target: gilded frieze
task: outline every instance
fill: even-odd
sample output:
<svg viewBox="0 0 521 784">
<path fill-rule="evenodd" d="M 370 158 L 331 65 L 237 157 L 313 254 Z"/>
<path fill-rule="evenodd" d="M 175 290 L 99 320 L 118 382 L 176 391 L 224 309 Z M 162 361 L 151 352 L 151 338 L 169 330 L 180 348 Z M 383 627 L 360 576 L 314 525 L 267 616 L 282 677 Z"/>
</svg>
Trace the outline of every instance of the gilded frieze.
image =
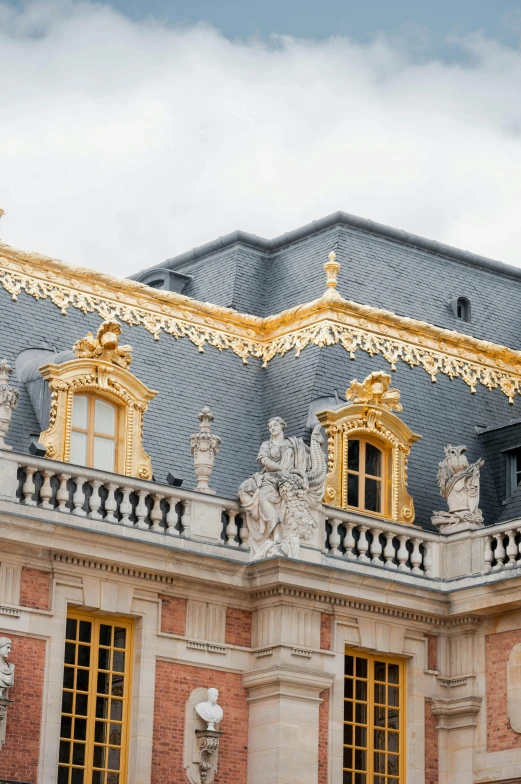
<svg viewBox="0 0 521 784">
<path fill-rule="evenodd" d="M 461 378 L 474 394 L 479 384 L 491 390 L 499 387 L 512 403 L 515 395 L 521 393 L 521 352 L 506 347 L 389 312 L 343 299 L 336 290 L 336 269 L 327 271 L 330 278 L 326 293 L 319 299 L 266 318 L 256 317 L 219 306 L 196 301 L 175 292 L 157 291 L 132 280 L 117 278 L 90 270 L 71 266 L 51 258 L 18 250 L 0 243 L 0 283 L 15 301 L 22 292 L 37 300 L 48 299 L 65 315 L 70 307 L 89 313 L 97 313 L 103 321 L 115 318 L 129 325 L 144 327 L 157 341 L 163 332 L 177 339 L 186 338 L 202 353 L 206 346 L 234 352 L 246 365 L 250 357 L 261 359 L 264 367 L 275 357 L 293 351 L 297 357 L 309 345 L 321 347 L 340 344 L 354 360 L 357 351 L 382 356 L 394 370 L 399 362 L 423 368 L 434 383 L 439 373 L 452 378 Z"/>
</svg>

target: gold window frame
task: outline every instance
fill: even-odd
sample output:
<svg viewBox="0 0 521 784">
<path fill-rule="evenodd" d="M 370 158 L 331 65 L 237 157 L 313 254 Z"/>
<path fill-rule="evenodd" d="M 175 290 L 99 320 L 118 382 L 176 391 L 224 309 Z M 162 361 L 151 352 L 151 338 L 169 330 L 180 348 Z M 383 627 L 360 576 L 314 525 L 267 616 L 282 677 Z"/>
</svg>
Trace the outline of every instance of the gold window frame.
<svg viewBox="0 0 521 784">
<path fill-rule="evenodd" d="M 371 654 L 346 646 L 344 655 L 354 657 L 354 668 L 352 679 L 347 673 L 344 665 L 344 703 L 343 726 L 349 725 L 353 727 L 351 735 L 352 744 L 345 744 L 346 734 L 343 730 L 343 748 L 353 748 L 353 764 L 355 759 L 356 741 L 355 726 L 366 729 L 366 747 L 357 746 L 367 754 L 367 771 L 359 771 L 366 776 L 366 784 L 372 784 L 378 776 L 387 784 L 406 784 L 406 736 L 407 730 L 406 699 L 407 695 L 406 668 L 406 660 L 385 655 Z M 390 730 L 398 734 L 398 749 L 399 773 L 395 776 L 375 771 L 375 753 L 384 754 L 386 761 L 389 751 L 375 747 L 374 738 L 375 729 Z M 385 704 L 375 700 L 375 682 L 385 687 L 386 695 L 389 687 L 398 685 L 387 681 L 376 680 L 374 676 L 374 662 L 383 662 L 388 673 L 387 665 L 397 665 L 399 674 L 398 693 L 398 706 L 391 706 L 386 698 Z M 398 708 L 400 718 L 398 730 L 394 730 L 387 721 L 384 725 L 375 725 L 375 707 L 382 708 L 386 711 L 393 708 Z M 356 659 L 366 660 L 367 664 L 367 678 L 356 678 Z M 365 700 L 356 698 L 357 693 L 356 680 L 367 683 L 367 696 Z M 356 721 L 356 704 L 366 704 L 366 723 Z M 353 699 L 345 697 L 345 682 L 348 678 L 353 681 Z M 353 721 L 346 720 L 346 701 L 353 704 Z M 355 764 L 351 770 L 344 766 L 345 756 L 343 756 L 343 774 L 352 772 L 353 784 L 355 784 Z"/>
<path fill-rule="evenodd" d="M 39 369 L 43 377 L 48 382 L 51 392 L 49 428 L 40 434 L 40 441 L 46 448 L 46 458 L 70 463 L 70 448 L 74 395 L 80 394 L 98 397 L 116 406 L 119 412 L 119 425 L 117 433 L 117 451 L 118 455 L 116 473 L 146 479 L 152 479 L 152 463 L 142 444 L 143 417 L 149 403 L 157 393 L 147 387 L 127 369 L 106 360 L 95 358 L 77 358 L 59 365 L 48 364 Z"/>
<path fill-rule="evenodd" d="M 343 501 L 347 509 L 380 517 L 390 517 L 392 489 L 391 468 L 391 451 L 386 443 L 374 438 L 350 435 L 349 439 L 345 439 L 345 453 L 342 465 L 343 473 L 342 481 Z M 379 480 L 380 484 L 381 495 L 380 512 L 365 509 L 365 482 L 366 478 Z M 367 443 L 378 449 L 382 456 L 382 465 L 380 478 L 365 472 Z M 348 468 L 348 458 L 349 442 L 357 439 L 360 445 L 359 462 L 359 471 Z M 358 477 L 359 506 L 355 506 L 348 503 L 348 478 L 350 474 Z"/>
<path fill-rule="evenodd" d="M 99 643 L 99 629 L 103 624 L 126 629 L 126 645 L 124 649 L 125 653 L 125 662 L 122 674 L 124 678 L 124 692 L 121 699 L 122 705 L 122 721 L 112 719 L 110 715 L 101 718 L 109 729 L 111 724 L 121 724 L 121 734 L 119 784 L 128 784 L 128 768 L 130 729 L 130 712 L 132 696 L 132 673 L 134 634 L 134 620 L 112 615 L 99 615 L 79 609 L 70 609 L 67 613 L 67 619 L 77 620 L 78 625 L 76 634 L 77 646 L 87 644 L 79 641 L 79 625 L 82 620 L 92 624 L 91 642 L 89 644 L 91 650 L 89 667 L 79 667 L 75 663 L 74 669 L 88 669 L 90 673 L 88 691 L 88 704 L 86 718 L 85 762 L 84 766 L 71 764 L 72 757 L 64 767 L 70 771 L 75 767 L 85 771 L 84 784 L 96 769 L 93 763 L 95 745 L 104 745 L 108 748 L 118 744 L 110 744 L 110 735 L 105 743 L 101 744 L 95 741 L 96 720 L 101 720 L 96 714 L 97 692 L 97 672 L 121 673 L 120 671 L 108 670 L 98 666 L 99 649 L 107 648 Z M 74 720 L 77 716 L 84 718 L 83 714 L 78 714 L 75 709 L 77 690 L 76 681 L 73 689 L 63 688 L 63 692 L 73 692 L 73 713 L 61 712 L 61 716 L 70 716 Z M 60 741 L 69 742 L 69 738 L 62 737 L 60 729 Z M 113 639 L 109 650 L 113 651 L 115 647 Z M 107 699 L 112 700 L 113 695 L 109 692 Z M 75 740 L 70 739 L 71 747 Z M 65 670 L 65 659 L 63 665 Z"/>
</svg>

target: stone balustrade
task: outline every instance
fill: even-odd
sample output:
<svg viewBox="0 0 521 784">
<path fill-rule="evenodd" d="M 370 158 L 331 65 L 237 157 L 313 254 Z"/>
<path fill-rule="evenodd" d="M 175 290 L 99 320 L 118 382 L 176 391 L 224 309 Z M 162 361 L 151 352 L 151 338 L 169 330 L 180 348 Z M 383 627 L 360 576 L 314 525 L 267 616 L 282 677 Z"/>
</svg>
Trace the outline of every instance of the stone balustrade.
<svg viewBox="0 0 521 784">
<path fill-rule="evenodd" d="M 325 551 L 328 555 L 363 564 L 375 565 L 393 570 L 431 577 L 439 576 L 439 562 L 438 551 L 441 536 L 426 532 L 418 528 L 396 524 L 383 520 L 373 520 L 340 510 L 326 507 L 327 521 Z"/>
<path fill-rule="evenodd" d="M 483 541 L 483 571 L 487 573 L 521 567 L 521 521 L 514 521 L 479 530 L 479 534 Z"/>
<path fill-rule="evenodd" d="M 13 468 L 11 490 L 6 493 L 5 481 L 8 471 L 3 471 L 4 483 L 0 478 L 0 497 L 17 502 L 23 506 L 55 511 L 80 518 L 102 521 L 118 526 L 156 533 L 166 537 L 183 537 L 245 549 L 247 545 L 247 529 L 242 524 L 237 503 L 233 500 L 224 499 L 177 487 L 35 457 L 3 452 L 0 461 L 7 469 Z"/>
</svg>

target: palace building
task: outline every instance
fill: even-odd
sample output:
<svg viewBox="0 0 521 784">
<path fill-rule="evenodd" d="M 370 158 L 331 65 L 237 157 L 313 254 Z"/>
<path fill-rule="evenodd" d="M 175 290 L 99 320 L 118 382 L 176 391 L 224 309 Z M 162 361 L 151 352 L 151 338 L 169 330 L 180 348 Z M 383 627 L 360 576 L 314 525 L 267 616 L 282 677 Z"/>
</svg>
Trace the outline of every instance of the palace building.
<svg viewBox="0 0 521 784">
<path fill-rule="evenodd" d="M 45 784 L 509 784 L 521 783 L 521 269 L 340 212 L 270 240 L 239 231 L 120 279 L 0 243 L 0 781 Z"/>
</svg>

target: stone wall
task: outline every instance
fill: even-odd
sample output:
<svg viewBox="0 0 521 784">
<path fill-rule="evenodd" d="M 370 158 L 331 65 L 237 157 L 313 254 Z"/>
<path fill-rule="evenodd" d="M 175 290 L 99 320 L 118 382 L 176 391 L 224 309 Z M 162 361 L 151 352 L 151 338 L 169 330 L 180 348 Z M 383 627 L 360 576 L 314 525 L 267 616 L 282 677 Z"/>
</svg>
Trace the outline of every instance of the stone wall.
<svg viewBox="0 0 521 784">
<path fill-rule="evenodd" d="M 192 691 L 201 686 L 216 687 L 219 691 L 219 702 L 224 712 L 224 718 L 220 728 L 225 734 L 220 738 L 218 771 L 213 784 L 247 784 L 248 715 L 247 692 L 242 686 L 242 678 L 240 674 L 189 666 L 166 661 L 158 661 L 156 667 L 154 719 L 154 733 L 151 784 L 186 784 L 187 779 L 183 765 L 185 710 L 186 703 Z"/>
<path fill-rule="evenodd" d="M 9 636 L 13 643 L 13 651 L 11 659 L 16 665 L 14 686 L 9 690 L 9 698 L 14 700 L 8 713 L 5 744 L 0 752 L 0 773 L 3 777 L 33 784 L 37 782 L 40 745 L 46 642 L 42 640 L 12 634 L 12 632 L 1 632 L 5 636 Z"/>
</svg>

